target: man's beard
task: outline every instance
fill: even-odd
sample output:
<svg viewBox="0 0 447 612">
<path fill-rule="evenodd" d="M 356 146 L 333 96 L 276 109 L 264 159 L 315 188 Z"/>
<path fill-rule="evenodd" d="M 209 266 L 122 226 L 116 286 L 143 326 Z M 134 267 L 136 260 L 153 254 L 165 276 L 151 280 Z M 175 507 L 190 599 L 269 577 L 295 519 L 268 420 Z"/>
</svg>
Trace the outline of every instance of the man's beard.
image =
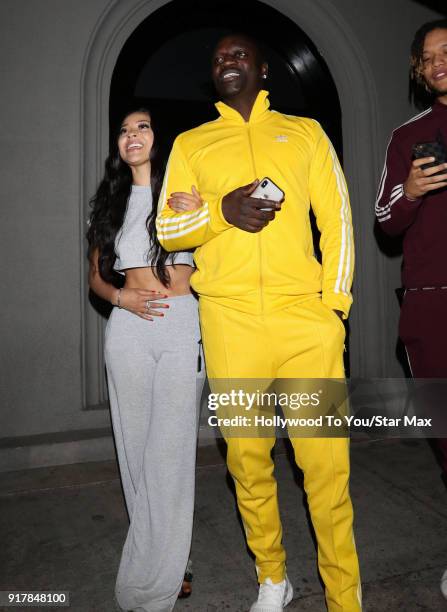
<svg viewBox="0 0 447 612">
<path fill-rule="evenodd" d="M 436 97 L 444 96 L 447 95 L 447 86 L 443 87 L 441 90 L 441 88 L 437 88 L 432 85 L 429 85 L 427 84 L 429 88 L 430 93 L 434 95 Z"/>
</svg>

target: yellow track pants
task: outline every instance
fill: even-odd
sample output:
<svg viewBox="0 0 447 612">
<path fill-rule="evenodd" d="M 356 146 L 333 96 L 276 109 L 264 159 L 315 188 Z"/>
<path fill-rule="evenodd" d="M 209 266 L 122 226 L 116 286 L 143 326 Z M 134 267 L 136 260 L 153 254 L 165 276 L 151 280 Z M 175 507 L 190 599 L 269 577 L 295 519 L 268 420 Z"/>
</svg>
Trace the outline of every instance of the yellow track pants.
<svg viewBox="0 0 447 612">
<path fill-rule="evenodd" d="M 321 298 L 314 298 L 280 311 L 261 316 L 251 315 L 221 306 L 203 298 L 200 302 L 201 328 L 209 379 L 237 378 L 344 378 L 343 351 L 345 332 L 343 324 L 335 313 L 321 302 Z M 304 472 L 304 484 L 310 512 L 318 543 L 318 565 L 326 590 L 326 600 L 329 612 L 358 612 L 361 608 L 361 593 L 359 569 L 353 534 L 353 513 L 349 490 L 349 440 L 345 438 L 292 438 L 296 464 Z M 286 555 L 282 543 L 282 529 L 278 506 L 277 489 L 271 452 L 276 438 L 227 438 L 227 466 L 235 482 L 239 510 L 245 527 L 248 545 L 255 556 L 259 582 L 263 583 L 268 576 L 274 583 L 284 580 Z"/>
</svg>

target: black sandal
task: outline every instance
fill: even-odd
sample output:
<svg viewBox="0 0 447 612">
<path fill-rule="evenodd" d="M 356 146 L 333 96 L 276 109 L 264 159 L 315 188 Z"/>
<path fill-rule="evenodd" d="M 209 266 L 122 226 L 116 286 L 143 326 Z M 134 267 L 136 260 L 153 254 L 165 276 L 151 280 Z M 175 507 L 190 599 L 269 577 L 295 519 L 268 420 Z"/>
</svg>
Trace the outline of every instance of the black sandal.
<svg viewBox="0 0 447 612">
<path fill-rule="evenodd" d="M 188 560 L 188 562 L 183 581 L 182 586 L 178 595 L 178 599 L 183 599 L 187 598 L 191 595 L 192 591 L 192 583 L 193 579 L 192 566 L 191 560 Z"/>
</svg>

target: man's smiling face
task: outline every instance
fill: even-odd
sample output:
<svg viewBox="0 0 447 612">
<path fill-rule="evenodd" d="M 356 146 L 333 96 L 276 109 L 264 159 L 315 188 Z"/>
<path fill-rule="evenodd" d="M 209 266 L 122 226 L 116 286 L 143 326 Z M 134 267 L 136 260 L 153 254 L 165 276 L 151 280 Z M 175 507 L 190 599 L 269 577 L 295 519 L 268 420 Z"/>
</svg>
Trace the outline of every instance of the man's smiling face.
<svg viewBox="0 0 447 612">
<path fill-rule="evenodd" d="M 443 96 L 447 95 L 447 29 L 441 28 L 433 30 L 426 35 L 424 42 L 422 60 L 422 73 L 425 81 L 430 89 L 438 96 Z"/>
<path fill-rule="evenodd" d="M 267 64 L 261 60 L 259 51 L 253 41 L 241 35 L 232 35 L 224 38 L 219 41 L 214 52 L 212 64 L 212 76 L 217 93 L 224 101 L 239 96 L 255 97 L 262 87 L 262 80 L 263 74 L 267 74 Z"/>
</svg>

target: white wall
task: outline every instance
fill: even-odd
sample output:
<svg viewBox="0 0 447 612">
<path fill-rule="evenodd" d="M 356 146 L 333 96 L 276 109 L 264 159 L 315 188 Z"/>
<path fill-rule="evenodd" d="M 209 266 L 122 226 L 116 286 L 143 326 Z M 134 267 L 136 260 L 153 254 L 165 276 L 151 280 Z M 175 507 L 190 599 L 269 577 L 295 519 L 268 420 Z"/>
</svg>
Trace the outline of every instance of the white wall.
<svg viewBox="0 0 447 612">
<path fill-rule="evenodd" d="M 104 411 L 87 413 L 80 410 L 80 228 L 79 224 L 80 188 L 79 166 L 80 116 L 80 89 L 82 65 L 88 42 L 99 16 L 107 4 L 107 0 L 33 0 L 2 0 L 0 7 L 1 40 L 0 71 L 2 78 L 0 145 L 3 160 L 0 169 L 0 221 L 2 236 L 0 247 L 2 297 L 0 437 L 5 437 L 101 426 L 109 421 Z"/>
</svg>

